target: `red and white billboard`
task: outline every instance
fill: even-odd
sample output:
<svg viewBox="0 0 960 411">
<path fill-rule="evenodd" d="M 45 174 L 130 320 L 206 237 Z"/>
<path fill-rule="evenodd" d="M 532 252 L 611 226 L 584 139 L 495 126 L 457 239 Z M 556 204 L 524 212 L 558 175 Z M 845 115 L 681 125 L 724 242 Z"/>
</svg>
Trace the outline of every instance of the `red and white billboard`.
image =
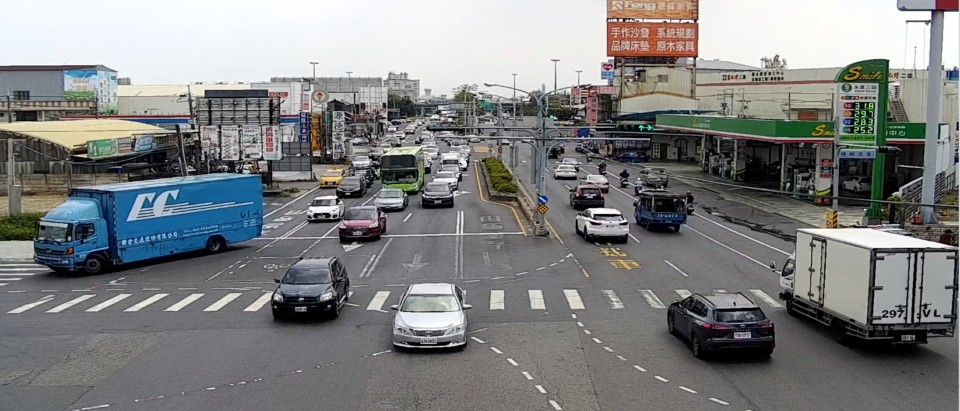
<svg viewBox="0 0 960 411">
<path fill-rule="evenodd" d="M 897 8 L 902 11 L 960 11 L 960 0 L 897 0 Z"/>
</svg>

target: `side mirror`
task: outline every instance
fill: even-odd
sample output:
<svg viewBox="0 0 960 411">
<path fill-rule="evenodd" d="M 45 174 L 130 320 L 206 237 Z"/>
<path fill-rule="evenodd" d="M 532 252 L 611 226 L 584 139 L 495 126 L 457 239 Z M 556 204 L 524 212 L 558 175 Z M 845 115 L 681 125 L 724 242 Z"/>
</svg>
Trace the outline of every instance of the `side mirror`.
<svg viewBox="0 0 960 411">
<path fill-rule="evenodd" d="M 569 191 L 569 192 L 573 192 L 576 190 L 574 188 L 570 188 Z"/>
<path fill-rule="evenodd" d="M 464 309 L 462 310 L 469 310 L 473 308 L 472 305 L 468 304 L 463 304 L 462 308 Z"/>
<path fill-rule="evenodd" d="M 771 261 L 769 265 L 769 268 L 773 271 L 775 272 L 777 269 L 776 263 L 775 261 Z"/>
<path fill-rule="evenodd" d="M 391 305 L 390 308 L 392 310 L 397 311 L 399 309 L 398 305 Z"/>
<path fill-rule="evenodd" d="M 280 279 L 279 278 L 275 278 L 274 281 L 276 283 L 280 283 Z"/>
<path fill-rule="evenodd" d="M 638 201 L 634 201 L 633 204 L 634 208 L 635 207 L 638 205 Z"/>
</svg>

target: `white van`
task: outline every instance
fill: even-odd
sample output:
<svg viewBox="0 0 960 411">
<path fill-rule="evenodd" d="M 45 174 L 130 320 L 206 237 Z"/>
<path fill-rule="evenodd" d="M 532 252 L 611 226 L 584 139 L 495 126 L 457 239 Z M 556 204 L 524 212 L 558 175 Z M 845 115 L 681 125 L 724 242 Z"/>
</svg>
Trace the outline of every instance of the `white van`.
<svg viewBox="0 0 960 411">
<path fill-rule="evenodd" d="M 465 171 L 468 167 L 467 160 L 458 153 L 453 152 L 444 153 L 441 157 L 441 165 L 446 165 L 450 164 L 457 165 L 461 171 Z"/>
</svg>

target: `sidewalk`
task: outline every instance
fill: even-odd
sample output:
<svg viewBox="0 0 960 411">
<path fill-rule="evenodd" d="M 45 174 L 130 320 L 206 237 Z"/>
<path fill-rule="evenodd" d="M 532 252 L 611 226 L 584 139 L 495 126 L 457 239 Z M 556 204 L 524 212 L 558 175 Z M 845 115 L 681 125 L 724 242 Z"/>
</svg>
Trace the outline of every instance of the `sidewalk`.
<svg viewBox="0 0 960 411">
<path fill-rule="evenodd" d="M 0 261 L 32 261 L 34 253 L 32 241 L 0 241 Z"/>
<path fill-rule="evenodd" d="M 625 164 L 634 168 L 645 167 L 660 167 L 666 169 L 671 176 L 689 185 L 716 193 L 725 199 L 767 212 L 785 217 L 807 226 L 814 227 L 824 227 L 827 207 L 817 206 L 804 201 L 763 191 L 749 190 L 750 186 L 703 173 L 699 165 L 694 163 L 658 162 Z M 849 226 L 860 225 L 865 210 L 860 207 L 840 206 L 839 226 Z M 616 162 L 608 159 L 605 161 Z"/>
</svg>

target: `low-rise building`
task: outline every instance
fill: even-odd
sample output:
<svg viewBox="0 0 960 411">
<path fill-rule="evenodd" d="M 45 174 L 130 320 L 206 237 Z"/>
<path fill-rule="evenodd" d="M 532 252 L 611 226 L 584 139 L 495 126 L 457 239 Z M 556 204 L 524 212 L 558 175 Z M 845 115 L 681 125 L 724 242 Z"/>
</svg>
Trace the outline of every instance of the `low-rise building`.
<svg viewBox="0 0 960 411">
<path fill-rule="evenodd" d="M 389 94 L 398 96 L 402 98 L 405 97 L 413 101 L 417 101 L 420 96 L 420 80 L 409 78 L 409 74 L 405 72 L 396 73 L 390 72 L 384 82 L 384 86 L 387 87 Z"/>
<path fill-rule="evenodd" d="M 0 90 L 8 94 L 0 99 L 0 122 L 11 121 L 7 116 L 12 115 L 12 121 L 46 121 L 55 120 L 70 114 L 109 115 L 117 113 L 118 105 L 117 71 L 102 65 L 15 65 L 11 66 L 0 66 Z"/>
</svg>

